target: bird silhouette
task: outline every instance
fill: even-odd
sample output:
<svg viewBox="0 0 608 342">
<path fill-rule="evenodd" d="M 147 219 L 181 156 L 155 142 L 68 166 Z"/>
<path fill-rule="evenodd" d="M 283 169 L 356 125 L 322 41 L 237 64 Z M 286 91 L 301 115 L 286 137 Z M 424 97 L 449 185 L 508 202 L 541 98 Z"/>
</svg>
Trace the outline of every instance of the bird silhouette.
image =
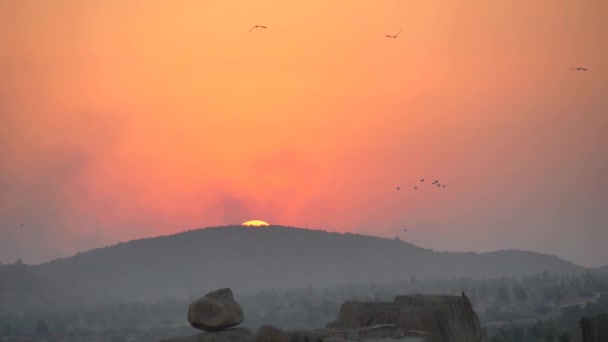
<svg viewBox="0 0 608 342">
<path fill-rule="evenodd" d="M 446 188 L 446 185 L 442 185 L 443 188 Z"/>
<path fill-rule="evenodd" d="M 403 229 L 404 232 L 407 232 L 407 229 Z"/>
<path fill-rule="evenodd" d="M 396 187 L 396 190 L 400 190 L 400 187 Z"/>
<path fill-rule="evenodd" d="M 580 71 L 585 71 L 589 70 L 586 68 L 578 67 L 576 68 L 572 68 L 569 70 Z"/>
<path fill-rule="evenodd" d="M 250 32 L 257 28 L 261 28 L 265 29 L 268 27 L 261 25 L 256 25 L 252 27 L 248 32 Z"/>
<path fill-rule="evenodd" d="M 414 186 L 413 189 L 416 190 L 419 188 L 416 186 Z"/>
<path fill-rule="evenodd" d="M 424 178 L 423 177 L 420 181 L 420 182 L 424 182 Z"/>
<path fill-rule="evenodd" d="M 386 37 L 388 38 L 391 38 L 396 39 L 400 33 L 401 31 L 400 29 L 399 32 L 397 34 L 393 35 L 388 35 L 387 33 Z"/>
</svg>

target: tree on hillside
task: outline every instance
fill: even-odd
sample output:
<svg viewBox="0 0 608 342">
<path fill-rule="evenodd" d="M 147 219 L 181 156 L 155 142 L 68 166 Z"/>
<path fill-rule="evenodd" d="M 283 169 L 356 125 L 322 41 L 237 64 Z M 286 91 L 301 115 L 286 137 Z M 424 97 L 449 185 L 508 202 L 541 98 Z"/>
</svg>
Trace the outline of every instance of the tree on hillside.
<svg viewBox="0 0 608 342">
<path fill-rule="evenodd" d="M 40 320 L 38 320 L 36 324 L 36 334 L 39 335 L 46 335 L 49 333 L 49 329 L 47 325 L 44 321 Z"/>
<path fill-rule="evenodd" d="M 518 302 L 524 302 L 528 299 L 528 295 L 527 293 L 528 289 L 519 284 L 513 286 L 512 290 L 513 296 Z"/>
<path fill-rule="evenodd" d="M 506 287 L 502 286 L 501 286 L 497 289 L 496 296 L 496 300 L 497 304 L 502 305 L 509 305 L 511 301 L 510 296 Z"/>
</svg>

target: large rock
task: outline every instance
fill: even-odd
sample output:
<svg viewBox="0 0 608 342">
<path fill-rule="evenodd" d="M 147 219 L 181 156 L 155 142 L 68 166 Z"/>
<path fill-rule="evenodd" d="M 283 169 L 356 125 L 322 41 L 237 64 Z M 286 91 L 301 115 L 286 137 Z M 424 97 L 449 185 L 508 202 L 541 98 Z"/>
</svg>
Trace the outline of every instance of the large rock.
<svg viewBox="0 0 608 342">
<path fill-rule="evenodd" d="M 591 317 L 584 317 L 580 320 L 577 328 L 572 337 L 572 342 L 603 342 L 608 341 L 608 313 L 604 313 L 597 316 Z"/>
<path fill-rule="evenodd" d="M 326 328 L 346 328 L 351 329 L 382 324 L 395 324 L 404 332 L 420 331 L 428 333 L 427 340 L 431 342 L 480 342 L 484 340 L 478 318 L 470 303 L 466 297 L 448 296 L 416 295 L 412 296 L 397 296 L 394 302 L 375 302 L 347 301 L 341 307 L 337 320 L 328 324 Z"/>
<path fill-rule="evenodd" d="M 203 297 L 191 303 L 189 307 L 188 316 L 188 321 L 194 327 L 209 332 L 223 330 L 237 325 L 242 323 L 244 316 L 242 307 L 234 299 L 232 292 L 229 288 L 224 288 L 207 294 Z"/>
<path fill-rule="evenodd" d="M 404 306 L 411 307 L 430 308 L 435 311 L 442 314 L 447 320 L 447 330 L 448 334 L 453 341 L 483 341 L 484 339 L 479 319 L 472 306 L 469 299 L 464 294 L 460 296 L 432 295 L 400 295 L 395 298 L 395 303 Z"/>
<path fill-rule="evenodd" d="M 447 322 L 443 316 L 438 314 L 431 308 L 405 307 L 393 302 L 375 302 L 353 301 L 348 301 L 342 304 L 338 317 L 338 320 L 327 324 L 326 328 L 341 328 L 356 329 L 360 327 L 364 327 L 387 324 L 395 324 L 404 330 L 427 331 L 434 331 L 443 330 L 441 326 L 445 326 Z"/>
<path fill-rule="evenodd" d="M 233 328 L 221 331 L 202 333 L 186 337 L 176 338 L 164 340 L 160 342 L 255 342 L 255 337 L 251 330 L 247 328 L 243 327 L 238 328 Z"/>
</svg>

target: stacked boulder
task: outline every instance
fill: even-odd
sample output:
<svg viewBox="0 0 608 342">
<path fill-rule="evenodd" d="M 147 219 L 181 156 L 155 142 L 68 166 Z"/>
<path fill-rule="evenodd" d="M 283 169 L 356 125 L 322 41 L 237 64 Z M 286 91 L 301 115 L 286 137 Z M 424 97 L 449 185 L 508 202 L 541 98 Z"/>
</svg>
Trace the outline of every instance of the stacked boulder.
<svg viewBox="0 0 608 342">
<path fill-rule="evenodd" d="M 244 317 L 243 310 L 239 303 L 234 300 L 232 291 L 228 288 L 224 288 L 208 293 L 203 297 L 192 302 L 189 307 L 187 318 L 192 327 L 205 331 L 204 333 L 182 338 L 178 338 L 161 341 L 164 342 L 214 342 L 218 341 L 235 342 L 251 342 L 255 340 L 255 337 L 251 330 L 245 327 L 234 328 L 243 322 Z"/>
</svg>

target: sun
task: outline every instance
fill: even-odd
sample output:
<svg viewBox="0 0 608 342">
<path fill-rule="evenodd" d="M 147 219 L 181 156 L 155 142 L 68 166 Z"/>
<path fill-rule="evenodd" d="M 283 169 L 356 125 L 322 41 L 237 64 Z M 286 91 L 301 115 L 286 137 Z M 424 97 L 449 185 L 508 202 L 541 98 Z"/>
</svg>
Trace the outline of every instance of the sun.
<svg viewBox="0 0 608 342">
<path fill-rule="evenodd" d="M 269 223 L 259 220 L 250 220 L 243 223 L 242 222 L 242 226 L 254 226 L 258 227 L 263 226 L 269 226 Z"/>
</svg>

